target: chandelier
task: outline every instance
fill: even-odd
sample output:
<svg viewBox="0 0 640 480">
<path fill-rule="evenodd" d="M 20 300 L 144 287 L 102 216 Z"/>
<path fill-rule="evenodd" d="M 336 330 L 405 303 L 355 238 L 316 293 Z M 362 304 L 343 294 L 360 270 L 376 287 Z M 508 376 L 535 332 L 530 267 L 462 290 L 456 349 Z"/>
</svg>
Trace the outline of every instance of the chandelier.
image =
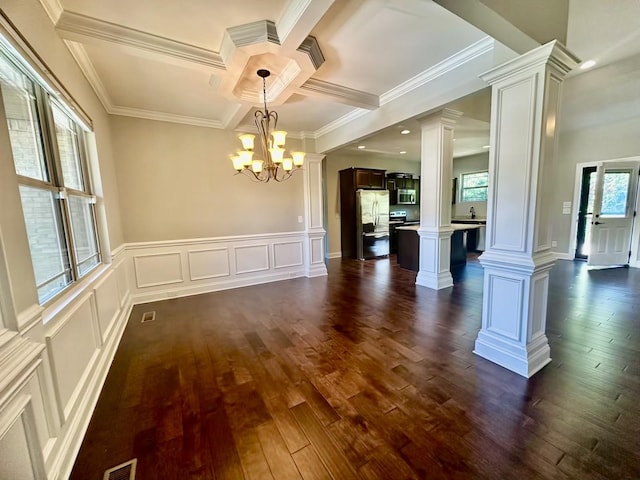
<svg viewBox="0 0 640 480">
<path fill-rule="evenodd" d="M 254 141 L 255 135 L 245 134 L 239 136 L 243 149 L 231 158 L 236 174 L 245 173 L 256 180 L 265 183 L 273 180 L 280 182 L 290 178 L 294 171 L 303 167 L 305 152 L 291 152 L 291 157 L 284 157 L 285 138 L 288 132 L 276 130 L 278 118 L 277 112 L 268 110 L 266 98 L 266 78 L 270 76 L 270 71 L 265 69 L 257 70 L 257 75 L 262 78 L 263 86 L 264 111 L 256 110 L 255 115 L 255 121 L 264 159 L 254 159 Z"/>
</svg>

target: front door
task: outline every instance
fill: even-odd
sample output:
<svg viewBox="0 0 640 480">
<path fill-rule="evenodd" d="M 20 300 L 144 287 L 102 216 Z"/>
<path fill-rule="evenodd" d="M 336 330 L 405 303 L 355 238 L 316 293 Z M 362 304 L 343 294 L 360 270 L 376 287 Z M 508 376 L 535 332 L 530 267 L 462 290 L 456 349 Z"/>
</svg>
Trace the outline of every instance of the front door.
<svg viewBox="0 0 640 480">
<path fill-rule="evenodd" d="M 635 213 L 634 209 L 638 180 L 638 162 L 607 162 L 598 164 L 591 226 L 590 245 L 588 259 L 588 266 L 606 266 L 627 265 L 629 261 L 633 222 Z"/>
</svg>

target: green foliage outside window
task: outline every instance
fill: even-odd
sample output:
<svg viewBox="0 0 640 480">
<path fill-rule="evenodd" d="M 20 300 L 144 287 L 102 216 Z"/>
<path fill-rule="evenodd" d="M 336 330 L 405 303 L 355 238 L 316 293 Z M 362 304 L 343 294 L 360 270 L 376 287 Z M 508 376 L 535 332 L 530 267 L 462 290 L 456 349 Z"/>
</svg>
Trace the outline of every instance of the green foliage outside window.
<svg viewBox="0 0 640 480">
<path fill-rule="evenodd" d="M 468 202 L 487 201 L 488 182 L 488 171 L 483 172 L 462 174 L 462 179 L 461 202 Z"/>
</svg>

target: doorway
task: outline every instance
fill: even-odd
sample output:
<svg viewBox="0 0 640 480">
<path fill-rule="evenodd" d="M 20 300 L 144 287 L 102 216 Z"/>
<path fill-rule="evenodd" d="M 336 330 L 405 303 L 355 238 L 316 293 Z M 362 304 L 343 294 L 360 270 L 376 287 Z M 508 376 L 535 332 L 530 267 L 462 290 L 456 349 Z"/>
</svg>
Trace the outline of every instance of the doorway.
<svg viewBox="0 0 640 480">
<path fill-rule="evenodd" d="M 639 162 L 610 161 L 583 166 L 580 172 L 580 191 L 576 230 L 574 259 L 587 260 L 588 265 L 594 267 L 604 267 L 628 265 L 630 261 L 634 219 L 636 215 L 635 207 L 638 184 L 638 174 Z"/>
<path fill-rule="evenodd" d="M 589 252 L 591 228 L 591 224 L 593 213 L 593 205 L 595 194 L 595 189 L 597 166 L 591 166 L 582 168 L 582 173 L 579 208 L 578 212 L 576 246 L 574 258 L 580 260 L 587 260 Z"/>
</svg>

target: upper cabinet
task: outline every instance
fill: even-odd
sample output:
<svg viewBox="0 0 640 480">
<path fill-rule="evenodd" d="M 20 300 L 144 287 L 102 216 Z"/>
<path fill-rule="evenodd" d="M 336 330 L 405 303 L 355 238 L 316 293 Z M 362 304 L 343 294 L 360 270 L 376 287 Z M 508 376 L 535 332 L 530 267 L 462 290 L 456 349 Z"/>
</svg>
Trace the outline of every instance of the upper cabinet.
<svg viewBox="0 0 640 480">
<path fill-rule="evenodd" d="M 402 204 L 420 204 L 420 199 L 419 193 L 420 187 L 420 178 L 413 178 L 413 175 L 409 173 L 388 173 L 386 179 L 386 187 L 390 192 L 391 205 Z M 398 192 L 400 190 L 404 190 L 413 191 L 415 192 Z"/>
<path fill-rule="evenodd" d="M 385 178 L 385 170 L 358 168 L 352 168 L 354 179 L 355 188 L 380 189 L 386 189 Z"/>
</svg>

